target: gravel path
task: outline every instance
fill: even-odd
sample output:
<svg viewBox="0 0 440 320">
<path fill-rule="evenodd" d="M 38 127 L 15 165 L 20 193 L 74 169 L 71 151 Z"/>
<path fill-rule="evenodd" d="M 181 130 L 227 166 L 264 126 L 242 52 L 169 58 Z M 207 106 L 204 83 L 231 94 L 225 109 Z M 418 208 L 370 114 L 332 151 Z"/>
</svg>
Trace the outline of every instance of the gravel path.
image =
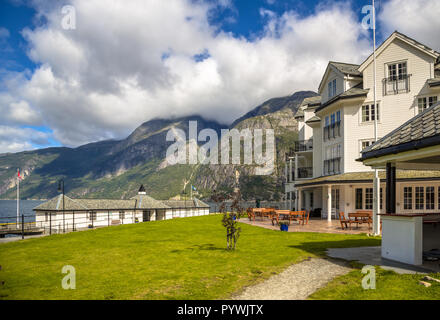
<svg viewBox="0 0 440 320">
<path fill-rule="evenodd" d="M 317 258 L 314 258 L 292 265 L 280 274 L 273 276 L 267 280 L 259 284 L 245 288 L 244 291 L 232 298 L 236 300 L 303 300 L 320 288 L 324 286 L 335 277 L 345 274 L 352 270 L 346 263 L 338 260 Z"/>
</svg>

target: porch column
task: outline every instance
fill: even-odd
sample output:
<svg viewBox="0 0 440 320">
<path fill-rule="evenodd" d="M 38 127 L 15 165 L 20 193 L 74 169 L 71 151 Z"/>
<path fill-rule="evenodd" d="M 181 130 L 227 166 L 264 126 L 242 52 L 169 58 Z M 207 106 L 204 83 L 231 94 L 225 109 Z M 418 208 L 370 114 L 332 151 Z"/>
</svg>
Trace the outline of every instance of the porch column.
<svg viewBox="0 0 440 320">
<path fill-rule="evenodd" d="M 378 175 L 378 171 L 376 169 L 375 171 L 375 176 L 373 182 L 373 234 L 375 235 L 379 235 L 380 233 L 380 216 L 378 215 L 380 212 L 380 179 Z"/>
<path fill-rule="evenodd" d="M 386 168 L 386 212 L 389 213 L 396 213 L 396 168 L 392 166 L 392 164 L 391 163 L 387 163 Z"/>
<path fill-rule="evenodd" d="M 293 181 L 292 172 L 292 160 L 290 157 L 289 162 L 289 182 L 292 182 Z"/>
<path fill-rule="evenodd" d="M 298 189 L 298 199 L 297 204 L 298 202 L 298 208 L 297 206 L 296 211 L 298 211 L 302 210 L 302 190 Z"/>
<path fill-rule="evenodd" d="M 327 190 L 327 218 L 328 222 L 331 222 L 332 206 L 332 186 L 330 185 L 328 185 Z"/>
<path fill-rule="evenodd" d="M 294 168 L 295 172 L 295 180 L 299 178 L 298 169 L 298 154 L 295 154 L 295 170 Z"/>
</svg>

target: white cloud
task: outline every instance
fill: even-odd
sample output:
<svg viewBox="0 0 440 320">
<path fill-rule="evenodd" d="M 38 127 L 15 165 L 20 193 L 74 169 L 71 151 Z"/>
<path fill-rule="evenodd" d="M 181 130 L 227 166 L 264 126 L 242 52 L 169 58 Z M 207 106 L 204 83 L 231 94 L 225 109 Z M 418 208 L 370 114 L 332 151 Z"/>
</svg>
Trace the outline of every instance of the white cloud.
<svg viewBox="0 0 440 320">
<path fill-rule="evenodd" d="M 382 8 L 378 12 L 378 19 L 385 37 L 397 30 L 436 50 L 440 50 L 440 21 L 439 17 L 440 13 L 440 1 L 436 0 L 414 0 L 410 1 L 404 0 L 390 0 L 384 3 Z"/>
<path fill-rule="evenodd" d="M 202 2 L 173 0 L 163 1 L 150 0 L 112 1 L 112 5 L 98 0 L 83 1 L 75 0 L 70 3 L 76 8 L 76 30 L 62 30 L 61 25 L 61 7 L 49 7 L 43 2 L 35 2 L 39 13 L 48 17 L 47 25 L 33 30 L 27 29 L 22 33 L 29 42 L 29 55 L 39 66 L 29 80 L 21 79 L 20 86 L 14 86 L 8 94 L 16 99 L 7 105 L 21 107 L 11 118 L 20 119 L 19 115 L 37 122 L 42 118 L 47 126 L 53 129 L 55 138 L 67 145 L 76 145 L 104 138 L 122 138 L 141 123 L 155 117 L 183 116 L 197 114 L 226 123 L 229 123 L 266 99 L 289 94 L 299 90 L 315 90 L 329 59 L 358 63 L 368 54 L 369 46 L 357 16 L 346 3 L 318 7 L 313 15 L 302 17 L 292 11 L 279 16 L 272 14 L 264 17 L 267 21 L 264 33 L 252 41 L 219 31 L 208 23 L 208 17 L 213 7 L 219 5 Z M 192 57 L 205 52 L 209 53 L 204 60 L 197 62 Z M 231 6 L 231 1 L 221 1 L 220 5 Z"/>
<path fill-rule="evenodd" d="M 34 145 L 39 146 L 48 144 L 48 134 L 29 128 L 18 128 L 0 125 L 0 153 L 17 152 L 25 150 L 35 149 Z"/>
</svg>

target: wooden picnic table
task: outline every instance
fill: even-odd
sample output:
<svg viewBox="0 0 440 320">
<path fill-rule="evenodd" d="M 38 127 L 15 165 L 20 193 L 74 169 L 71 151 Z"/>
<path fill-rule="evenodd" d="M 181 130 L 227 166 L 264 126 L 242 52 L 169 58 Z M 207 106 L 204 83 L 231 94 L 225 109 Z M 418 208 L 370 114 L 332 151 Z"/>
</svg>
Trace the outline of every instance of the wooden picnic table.
<svg viewBox="0 0 440 320">
<path fill-rule="evenodd" d="M 280 220 L 288 220 L 289 222 L 289 226 L 292 221 L 298 221 L 301 225 L 301 221 L 303 226 L 307 221 L 308 224 L 308 216 L 306 217 L 307 212 L 305 211 L 300 211 L 280 210 L 275 210 L 275 214 L 272 217 L 272 225 L 275 225 L 275 220 L 278 225 Z"/>
<path fill-rule="evenodd" d="M 268 217 L 270 220 L 275 212 L 275 209 L 271 208 L 249 208 L 247 212 L 248 212 L 249 221 L 250 220 L 256 221 L 255 220 L 256 217 L 260 217 L 262 220 L 266 217 Z"/>
<path fill-rule="evenodd" d="M 372 211 L 358 211 L 353 213 L 349 213 L 348 216 L 349 217 L 348 222 L 351 229 L 351 224 L 356 224 L 358 228 L 360 224 L 364 224 L 364 223 L 368 224 L 368 228 L 370 229 L 371 228 L 372 220 Z"/>
</svg>

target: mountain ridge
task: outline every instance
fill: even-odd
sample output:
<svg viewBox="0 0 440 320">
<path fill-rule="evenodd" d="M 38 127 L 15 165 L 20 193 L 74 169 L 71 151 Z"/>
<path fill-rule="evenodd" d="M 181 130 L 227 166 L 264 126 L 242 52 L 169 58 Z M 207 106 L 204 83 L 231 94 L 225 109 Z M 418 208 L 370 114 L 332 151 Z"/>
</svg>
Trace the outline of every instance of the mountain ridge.
<svg viewBox="0 0 440 320">
<path fill-rule="evenodd" d="M 173 127 L 188 132 L 189 120 L 197 121 L 197 133 L 206 128 L 214 129 L 219 134 L 220 129 L 243 128 L 274 128 L 276 133 L 277 151 L 285 152 L 285 147 L 280 145 L 292 143 L 295 138 L 296 124 L 293 116 L 303 99 L 317 94 L 310 91 L 301 91 L 290 96 L 271 99 L 253 109 L 235 121 L 228 127 L 212 120 L 208 120 L 198 115 L 167 119 L 156 118 L 143 123 L 124 139 L 118 140 L 105 140 L 86 144 L 75 148 L 61 147 L 53 147 L 31 151 L 15 153 L 0 154 L 0 198 L 14 198 L 16 169 L 19 166 L 25 179 L 19 184 L 23 198 L 49 198 L 57 194 L 56 181 L 62 178 L 66 180 L 66 192 L 72 196 L 83 197 L 105 197 L 122 198 L 134 195 L 138 187 L 142 183 L 147 186 L 147 191 L 153 196 L 160 198 L 168 198 L 181 193 L 183 188 L 191 182 L 200 185 L 201 197 L 206 197 L 215 188 L 219 187 L 228 189 L 234 184 L 235 170 L 239 170 L 243 179 L 240 183 L 244 189 L 249 189 L 246 182 L 252 184 L 254 170 L 245 166 L 225 166 L 229 168 L 211 167 L 207 165 L 163 165 L 167 148 L 172 142 L 166 142 L 166 132 Z M 274 175 L 263 179 L 268 181 L 268 189 L 274 190 L 269 196 L 280 197 L 275 186 L 279 187 L 279 162 Z M 247 196 L 251 196 L 250 190 Z"/>
</svg>

